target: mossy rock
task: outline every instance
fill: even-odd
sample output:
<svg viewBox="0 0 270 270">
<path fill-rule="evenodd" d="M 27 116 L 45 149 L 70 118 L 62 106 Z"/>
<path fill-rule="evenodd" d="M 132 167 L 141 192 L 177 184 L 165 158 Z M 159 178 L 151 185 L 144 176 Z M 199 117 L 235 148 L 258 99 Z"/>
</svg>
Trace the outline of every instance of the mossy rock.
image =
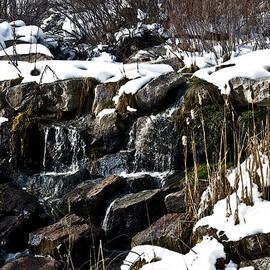
<svg viewBox="0 0 270 270">
<path fill-rule="evenodd" d="M 223 97 L 221 94 L 219 89 L 214 85 L 208 82 L 197 77 L 193 77 L 190 81 L 189 87 L 184 96 L 184 105 L 183 103 L 184 110 L 188 111 L 192 109 L 195 109 L 199 107 L 199 99 L 198 95 L 200 95 L 202 100 L 202 104 L 203 106 L 208 105 L 215 105 L 217 106 L 222 105 L 223 107 L 224 101 Z"/>
<path fill-rule="evenodd" d="M 196 64 L 191 64 L 191 66 L 190 67 L 186 67 L 181 70 L 181 73 L 194 73 L 200 69 Z"/>
</svg>

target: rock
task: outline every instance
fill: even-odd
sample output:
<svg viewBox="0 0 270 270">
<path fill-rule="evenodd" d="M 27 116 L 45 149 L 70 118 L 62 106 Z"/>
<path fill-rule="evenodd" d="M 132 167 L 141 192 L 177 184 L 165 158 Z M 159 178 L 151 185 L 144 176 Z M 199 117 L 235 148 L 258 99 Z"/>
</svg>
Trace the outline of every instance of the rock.
<svg viewBox="0 0 270 270">
<path fill-rule="evenodd" d="M 202 105 L 204 106 L 209 105 L 216 105 L 216 106 L 224 104 L 224 100 L 217 86 L 214 85 L 196 77 L 193 77 L 189 88 L 185 94 L 184 97 L 184 110 L 189 110 L 194 109 L 199 106 L 199 100 L 198 95 L 200 95 L 202 101 Z"/>
<path fill-rule="evenodd" d="M 92 121 L 89 128 L 89 133 L 93 138 L 92 145 L 98 147 L 101 153 L 108 154 L 116 152 L 120 150 L 126 142 L 125 139 L 127 139 L 125 135 L 127 131 L 129 126 L 129 122 L 125 119 L 118 113 L 114 112 L 115 113 L 108 114 L 97 118 Z"/>
<path fill-rule="evenodd" d="M 264 257 L 262 258 L 261 258 L 253 260 L 243 261 L 240 263 L 240 267 L 242 268 L 251 266 L 254 267 L 254 270 L 266 270 L 270 269 L 270 257 Z"/>
<path fill-rule="evenodd" d="M 182 68 L 181 71 L 181 73 L 185 73 L 187 74 L 191 73 L 192 74 L 199 70 L 200 69 L 197 65 L 193 64 L 190 65 L 192 66 Z"/>
<path fill-rule="evenodd" d="M 7 106 L 7 104 L 5 100 L 5 96 L 6 92 L 7 89 L 16 85 L 20 84 L 23 79 L 22 77 L 18 77 L 20 78 L 10 80 L 2 81 L 0 83 L 0 109 L 2 109 Z"/>
<path fill-rule="evenodd" d="M 161 188 L 162 184 L 160 180 L 147 174 L 138 174 L 140 175 L 128 176 L 125 179 L 127 186 L 127 188 L 128 192 L 133 193 L 137 193 L 146 190 L 151 190 Z"/>
<path fill-rule="evenodd" d="M 87 107 L 89 112 L 90 110 L 94 95 L 94 89 L 97 84 L 96 80 L 92 78 L 69 79 L 41 85 L 34 82 L 26 83 L 9 88 L 6 93 L 6 100 L 10 107 L 16 110 L 21 110 L 30 109 L 30 103 L 32 111 L 36 111 L 39 113 L 48 113 L 71 112 L 79 114 Z"/>
<path fill-rule="evenodd" d="M 45 224 L 49 220 L 43 209 L 39 204 L 36 198 L 24 191 L 17 188 L 12 184 L 8 183 L 0 184 L 0 234 L 1 232 L 0 241 L 0 246 L 7 252 L 15 252 L 20 251 L 25 249 L 27 245 L 28 233 L 37 228 Z"/>
<path fill-rule="evenodd" d="M 226 254 L 229 254 L 229 257 L 236 261 L 241 261 L 243 257 L 247 260 L 251 260 L 258 259 L 262 257 L 270 256 L 270 249 L 269 245 L 270 237 L 270 233 L 261 233 L 248 236 L 240 240 L 236 241 L 229 241 L 228 237 L 222 232 L 217 232 L 217 230 L 213 228 L 209 228 L 208 226 L 197 227 L 193 234 L 192 238 L 195 243 L 203 239 L 203 236 L 207 235 L 211 236 L 215 238 L 223 244 L 225 249 Z"/>
<path fill-rule="evenodd" d="M 176 110 L 174 114 L 170 115 L 169 113 L 162 113 L 155 115 L 141 117 L 136 120 L 132 127 L 130 134 L 130 139 L 128 145 L 129 150 L 134 149 L 135 151 L 133 164 L 134 164 L 133 171 L 152 171 L 157 172 L 172 171 L 177 169 L 180 160 L 178 157 L 179 152 L 177 147 L 179 138 L 176 128 L 174 119 L 178 116 Z"/>
<path fill-rule="evenodd" d="M 151 64 L 166 64 L 171 66 L 174 70 L 176 72 L 180 69 L 184 67 L 184 63 L 180 58 L 176 57 L 171 57 L 173 58 L 167 58 L 159 59 L 149 62 Z"/>
<path fill-rule="evenodd" d="M 70 191 L 76 186 L 81 183 L 88 178 L 89 174 L 87 170 L 83 169 L 73 173 L 48 173 L 34 174 L 33 176 L 29 176 L 21 174 L 15 180 L 16 184 L 22 187 L 26 188 L 32 193 L 38 195 L 42 197 L 60 197 Z"/>
<path fill-rule="evenodd" d="M 94 250 L 90 251 L 92 246 L 98 246 L 99 241 L 104 238 L 104 232 L 100 229 L 91 224 L 88 224 L 84 219 L 79 217 L 74 214 L 72 214 L 64 217 L 58 222 L 47 227 L 42 228 L 33 232 L 29 234 L 29 249 L 31 253 L 35 254 L 46 255 L 50 255 L 58 259 L 62 259 L 69 254 L 75 266 L 80 266 L 89 259 L 89 254 Z"/>
<path fill-rule="evenodd" d="M 114 154 L 108 155 L 107 155 L 99 159 L 91 161 L 88 168 L 91 175 L 100 175 L 106 177 L 114 174 L 118 174 L 125 171 L 129 171 L 129 170 L 132 166 L 132 161 L 133 155 L 134 153 L 130 151 L 121 151 Z"/>
<path fill-rule="evenodd" d="M 138 193 L 134 193 L 125 195 L 113 201 L 107 210 L 102 226 L 106 233 L 109 242 L 111 240 L 112 245 L 117 243 L 117 248 L 128 248 L 130 244 L 131 239 L 137 232 L 147 228 L 147 226 L 162 216 L 165 212 L 164 198 L 166 194 L 163 190 L 156 189 L 156 190 L 143 191 Z"/>
<path fill-rule="evenodd" d="M 82 188 L 78 188 L 64 196 L 59 203 L 59 207 L 66 213 L 69 209 L 70 213 L 74 213 L 87 219 L 90 218 L 92 223 L 96 225 L 99 225 L 102 219 L 105 214 L 106 208 L 111 200 L 125 191 L 126 187 L 124 178 L 117 176 L 110 176 L 105 179 L 96 183 L 92 184 L 90 182 Z"/>
<path fill-rule="evenodd" d="M 269 106 L 269 89 L 270 79 L 264 79 L 254 80 L 243 78 L 239 77 L 241 78 L 235 78 L 230 80 L 229 82 L 231 89 L 231 97 L 232 102 L 238 106 L 245 107 L 252 103 L 252 95 L 250 90 L 253 89 L 254 93 L 254 104 L 259 106 L 263 106 L 265 107 Z"/>
<path fill-rule="evenodd" d="M 155 79 L 154 79 L 147 84 L 136 93 L 135 97 L 138 108 L 142 111 L 146 112 L 150 112 L 154 109 L 156 109 L 163 105 L 166 99 L 172 91 L 177 89 L 182 90 L 183 95 L 185 90 L 184 86 L 186 82 L 186 78 L 180 74 L 175 72 L 169 72 L 171 73 L 164 74 Z"/>
<path fill-rule="evenodd" d="M 177 192 L 169 194 L 165 197 L 165 202 L 166 208 L 168 213 L 184 213 L 185 211 L 185 194 L 184 190 L 182 190 Z"/>
<path fill-rule="evenodd" d="M 97 85 L 95 89 L 95 96 L 92 108 L 92 112 L 96 117 L 103 109 L 110 108 L 114 108 L 115 106 L 114 101 L 112 100 L 114 96 L 116 96 L 118 91 L 121 86 L 125 84 L 128 80 L 127 78 L 124 78 L 120 80 L 121 81 L 101 84 Z"/>
<path fill-rule="evenodd" d="M 192 229 L 193 223 L 188 220 L 185 214 L 167 214 L 152 224 L 149 228 L 136 234 L 132 239 L 131 247 L 134 247 L 138 245 L 154 245 L 159 246 L 182 253 L 185 253 L 189 251 L 190 241 L 189 243 L 191 232 L 192 234 Z"/>
<path fill-rule="evenodd" d="M 0 183 L 5 182 L 12 177 L 13 173 L 16 168 L 14 168 L 13 163 L 10 158 L 10 139 L 12 134 L 11 131 L 11 127 L 9 122 L 5 122 L 1 124 L 0 131 Z"/>
<path fill-rule="evenodd" d="M 38 270 L 61 270 L 64 266 L 59 262 L 52 258 L 48 257 L 35 257 L 27 256 L 22 258 L 21 258 L 7 264 L 0 269 L 5 270 L 21 270 L 25 269 Z"/>
</svg>

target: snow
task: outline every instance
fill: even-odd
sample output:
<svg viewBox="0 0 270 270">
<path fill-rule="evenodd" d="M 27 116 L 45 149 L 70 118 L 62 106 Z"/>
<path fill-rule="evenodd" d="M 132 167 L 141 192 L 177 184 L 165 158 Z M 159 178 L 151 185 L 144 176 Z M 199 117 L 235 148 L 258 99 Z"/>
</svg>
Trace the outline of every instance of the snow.
<svg viewBox="0 0 270 270">
<path fill-rule="evenodd" d="M 37 53 L 49 56 L 49 57 L 53 58 L 53 56 L 48 48 L 41 44 L 17 44 L 17 45 L 6 48 L 5 51 L 3 50 L 0 51 L 0 56 L 5 56 L 6 54 L 10 55 L 14 55 L 14 48 L 17 55 L 22 55 L 33 54 Z"/>
<path fill-rule="evenodd" d="M 135 109 L 129 106 L 127 106 L 127 111 L 132 112 L 136 112 L 138 110 L 136 109 Z"/>
<path fill-rule="evenodd" d="M 175 270 L 202 270 L 200 269 L 214 270 L 216 269 L 215 265 L 217 258 L 225 258 L 225 254 L 223 245 L 216 240 L 209 237 L 204 237 L 203 241 L 195 246 L 188 254 L 184 255 L 161 247 L 145 245 L 146 246 L 138 246 L 133 248 L 124 261 L 124 263 L 121 267 L 121 270 L 130 270 L 132 264 L 141 259 L 147 262 L 140 270 L 168 270 L 166 269 Z"/>
<path fill-rule="evenodd" d="M 1 125 L 1 124 L 8 121 L 8 119 L 4 117 L 0 117 L 0 127 Z"/>
<path fill-rule="evenodd" d="M 230 260 L 229 265 L 228 263 L 225 267 L 225 270 L 237 270 L 238 268 L 237 264 L 236 264 L 231 261 Z"/>
<path fill-rule="evenodd" d="M 31 43 L 36 43 L 38 39 L 44 39 L 44 35 L 43 31 L 39 27 L 31 25 L 27 26 L 23 26 L 15 28 L 15 32 L 17 37 L 18 37 L 18 40 L 20 40 Z"/>
<path fill-rule="evenodd" d="M 46 37 L 45 36 L 43 32 L 39 27 L 31 25 L 27 26 L 26 26 L 24 22 L 20 20 L 16 20 L 18 21 L 11 22 L 9 23 L 5 21 L 1 23 L 0 24 L 0 42 L 3 48 L 6 48 L 5 43 L 5 41 L 11 40 L 15 40 L 14 34 L 16 37 L 16 39 L 22 41 L 30 43 L 36 43 L 38 39 L 42 40 Z"/>
<path fill-rule="evenodd" d="M 230 241 L 238 241 L 248 236 L 260 233 L 270 233 L 270 227 L 268 213 L 270 206 L 270 202 L 262 199 L 261 194 L 258 190 L 258 186 L 250 181 L 249 171 L 256 171 L 262 181 L 263 177 L 265 186 L 269 186 L 270 182 L 269 169 L 269 161 L 267 156 L 259 153 L 257 157 L 262 161 L 262 168 L 257 169 L 254 165 L 254 156 L 252 155 L 245 161 L 241 164 L 242 180 L 240 180 L 238 189 L 228 197 L 219 201 L 214 205 L 213 214 L 209 216 L 204 217 L 197 222 L 194 228 L 194 232 L 198 226 L 208 226 L 216 229 L 220 232 L 223 231 Z M 239 169 L 235 168 L 229 173 L 227 177 L 232 187 L 235 187 L 235 180 L 239 174 Z M 253 206 L 244 204 L 243 198 L 246 194 L 246 190 L 250 194 L 252 194 L 253 202 Z M 231 213 L 230 217 L 226 215 L 227 203 L 228 199 L 230 201 Z M 239 224 L 235 224 L 235 214 L 237 207 L 238 204 L 238 210 Z M 207 197 L 204 193 L 203 198 Z M 209 192 L 208 189 L 205 193 Z M 240 203 L 237 203 L 238 199 Z"/>
<path fill-rule="evenodd" d="M 201 69 L 194 73 L 194 76 L 198 77 L 216 85 L 220 89 L 222 94 L 230 94 L 230 90 L 229 81 L 233 78 L 242 77 L 254 80 L 264 78 L 269 78 L 270 74 L 269 70 L 270 66 L 269 57 L 270 59 L 270 49 L 263 50 L 259 50 L 255 51 L 233 58 L 228 61 L 223 63 L 222 65 L 235 64 L 234 66 L 229 67 L 221 69 L 222 70 L 215 71 L 215 67 L 210 67 Z"/>
<path fill-rule="evenodd" d="M 97 116 L 97 118 L 101 119 L 103 117 L 107 115 L 113 114 L 115 111 L 115 109 L 103 109 Z"/>
</svg>

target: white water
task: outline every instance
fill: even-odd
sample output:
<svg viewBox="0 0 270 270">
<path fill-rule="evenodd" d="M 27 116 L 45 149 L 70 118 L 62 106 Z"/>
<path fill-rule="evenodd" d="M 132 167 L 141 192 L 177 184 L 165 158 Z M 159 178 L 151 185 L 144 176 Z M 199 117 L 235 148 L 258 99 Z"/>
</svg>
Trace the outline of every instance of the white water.
<svg viewBox="0 0 270 270">
<path fill-rule="evenodd" d="M 73 128 L 65 128 L 58 126 L 53 126 L 49 127 L 44 128 L 45 139 L 44 137 L 45 145 L 44 143 L 43 166 L 43 175 L 60 175 L 73 174 L 77 172 L 80 168 L 80 164 L 86 162 L 86 145 L 84 141 L 80 136 L 79 132 Z M 47 169 L 46 159 L 49 153 L 48 149 L 50 149 L 50 157 L 57 166 L 54 166 L 54 171 L 46 171 Z M 61 163 L 63 155 L 67 155 L 67 151 L 69 151 L 71 155 L 71 159 L 70 164 L 65 164 Z M 48 139 L 50 133 L 54 133 L 54 140 L 49 142 Z M 81 154 L 81 158 L 79 160 L 79 153 Z"/>
<path fill-rule="evenodd" d="M 106 211 L 104 219 L 102 225 L 102 229 L 106 232 L 108 228 L 109 215 L 111 210 L 117 199 L 113 201 L 112 201 L 108 207 Z"/>
</svg>

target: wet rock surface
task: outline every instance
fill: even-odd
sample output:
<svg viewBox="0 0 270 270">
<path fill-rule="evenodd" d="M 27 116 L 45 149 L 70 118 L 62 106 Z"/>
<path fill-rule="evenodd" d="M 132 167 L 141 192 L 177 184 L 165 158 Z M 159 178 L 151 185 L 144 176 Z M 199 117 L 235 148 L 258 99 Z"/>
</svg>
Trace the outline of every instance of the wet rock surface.
<svg viewBox="0 0 270 270">
<path fill-rule="evenodd" d="M 136 234 L 132 239 L 131 247 L 139 245 L 154 245 L 164 247 L 168 249 L 173 250 L 177 252 L 184 253 L 188 250 L 188 246 L 190 245 L 189 241 L 192 230 L 193 223 L 191 222 L 185 214 L 167 214 L 159 219 L 146 229 Z"/>
<path fill-rule="evenodd" d="M 40 205 L 35 197 L 22 190 L 18 189 L 17 187 L 10 183 L 0 184 L 0 217 L 1 247 L 5 249 L 6 252 L 15 252 L 23 250 L 27 247 L 28 233 L 37 228 L 44 225 L 48 222 L 48 216 Z"/>
<path fill-rule="evenodd" d="M 73 263 L 78 266 L 82 265 L 85 261 L 89 259 L 89 255 L 91 251 L 91 246 L 94 246 L 98 244 L 100 240 L 102 240 L 104 236 L 104 232 L 100 229 L 86 222 L 84 219 L 72 214 L 73 215 L 68 215 L 63 218 L 58 222 L 54 224 L 35 231 L 29 234 L 29 244 L 30 252 L 36 254 L 46 255 L 50 255 L 56 258 L 62 259 L 63 256 L 67 256 L 70 252 L 73 259 Z"/>
<path fill-rule="evenodd" d="M 165 202 L 166 208 L 168 213 L 184 213 L 185 211 L 185 194 L 184 190 L 169 194 L 165 197 Z"/>
<path fill-rule="evenodd" d="M 5 270 L 21 270 L 25 269 L 38 270 L 59 270 L 63 269 L 63 265 L 59 262 L 52 258 L 40 257 L 33 257 L 27 256 L 14 261 L 7 264 L 0 269 Z"/>
<path fill-rule="evenodd" d="M 165 206 L 162 202 L 166 193 L 165 191 L 156 189 L 158 190 L 152 190 L 129 194 L 121 197 L 113 201 L 108 209 L 102 226 L 106 233 L 106 235 L 109 240 L 113 239 L 117 239 L 118 245 L 120 244 L 123 248 L 127 248 L 129 244 L 131 238 L 136 232 L 141 230 L 145 228 L 155 220 L 157 219 L 165 213 Z M 156 208 L 157 204 L 160 207 Z M 119 242 L 121 238 L 121 242 Z"/>
<path fill-rule="evenodd" d="M 150 112 L 164 104 L 166 97 L 174 90 L 182 87 L 182 93 L 184 94 L 185 90 L 184 86 L 187 80 L 179 73 L 172 72 L 159 76 L 158 78 L 154 79 L 138 91 L 135 97 L 138 108 L 142 111 Z"/>
</svg>

